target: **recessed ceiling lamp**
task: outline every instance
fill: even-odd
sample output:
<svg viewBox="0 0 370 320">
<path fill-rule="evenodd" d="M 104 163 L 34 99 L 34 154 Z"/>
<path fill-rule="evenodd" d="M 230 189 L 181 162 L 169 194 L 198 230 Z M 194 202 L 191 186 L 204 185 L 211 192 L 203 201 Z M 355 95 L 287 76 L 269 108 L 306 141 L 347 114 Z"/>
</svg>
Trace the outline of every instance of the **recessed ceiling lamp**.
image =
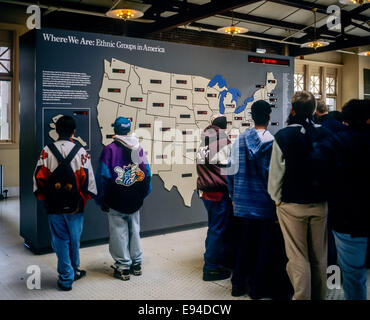
<svg viewBox="0 0 370 320">
<path fill-rule="evenodd" d="M 340 0 L 339 2 L 342 4 L 349 5 L 358 4 L 362 5 L 366 3 L 370 3 L 370 0 Z"/>
<path fill-rule="evenodd" d="M 329 42 L 326 42 L 321 40 L 317 40 L 316 20 L 316 15 L 317 9 L 318 8 L 313 9 L 314 15 L 314 40 L 310 42 L 305 43 L 300 46 L 303 48 L 312 48 L 315 50 L 322 47 L 330 45 L 329 44 Z"/>
<path fill-rule="evenodd" d="M 359 53 L 359 55 L 364 56 L 370 57 L 370 51 L 365 51 L 367 52 L 363 52 Z"/>
<path fill-rule="evenodd" d="M 232 11 L 232 22 L 231 26 L 219 28 L 217 30 L 218 32 L 230 34 L 232 36 L 233 36 L 237 34 L 242 34 L 248 32 L 248 29 L 241 27 L 237 27 L 234 23 L 234 14 Z"/>
<path fill-rule="evenodd" d="M 120 0 L 116 2 L 116 3 L 106 14 L 107 16 L 112 18 L 121 19 L 125 21 L 140 18 L 144 15 L 144 11 L 150 6 L 135 2 L 131 1 L 124 1 Z"/>
</svg>

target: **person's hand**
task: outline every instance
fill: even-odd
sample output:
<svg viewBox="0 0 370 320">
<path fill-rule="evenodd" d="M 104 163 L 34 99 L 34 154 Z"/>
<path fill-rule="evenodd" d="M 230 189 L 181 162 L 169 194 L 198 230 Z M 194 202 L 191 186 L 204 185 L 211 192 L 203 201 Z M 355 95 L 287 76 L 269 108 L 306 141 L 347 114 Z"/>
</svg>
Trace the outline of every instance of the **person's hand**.
<svg viewBox="0 0 370 320">
<path fill-rule="evenodd" d="M 282 202 L 276 203 L 278 202 L 275 203 L 276 207 L 279 207 L 281 203 Z"/>
<path fill-rule="evenodd" d="M 109 207 L 105 206 L 106 205 L 102 205 L 100 206 L 102 211 L 105 212 L 109 212 Z"/>
</svg>

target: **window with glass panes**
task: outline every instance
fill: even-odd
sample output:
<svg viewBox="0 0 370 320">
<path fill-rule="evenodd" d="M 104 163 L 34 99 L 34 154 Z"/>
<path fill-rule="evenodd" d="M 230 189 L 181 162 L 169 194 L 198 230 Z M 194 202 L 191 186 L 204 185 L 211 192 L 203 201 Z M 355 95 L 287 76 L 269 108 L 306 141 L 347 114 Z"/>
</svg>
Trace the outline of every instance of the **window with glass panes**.
<svg viewBox="0 0 370 320">
<path fill-rule="evenodd" d="M 335 78 L 331 77 L 326 77 L 326 87 L 325 85 L 326 90 L 326 94 L 329 95 L 335 94 L 335 92 L 336 86 L 335 81 L 336 83 Z"/>
<path fill-rule="evenodd" d="M 310 84 L 309 88 L 310 92 L 315 95 L 319 95 L 321 93 L 320 86 L 321 86 L 320 75 L 311 75 L 310 78 Z"/>
<path fill-rule="evenodd" d="M 325 80 L 325 87 L 326 103 L 329 109 L 329 111 L 335 111 L 337 106 L 336 107 L 337 101 L 337 70 L 334 68 L 328 68 L 326 69 Z"/>
<path fill-rule="evenodd" d="M 304 91 L 304 74 L 302 73 L 295 73 L 294 76 L 294 92 Z"/>
<path fill-rule="evenodd" d="M 307 90 L 314 94 L 315 98 L 326 102 L 330 111 L 337 110 L 342 102 L 341 89 L 341 80 L 342 78 L 341 65 L 321 63 L 314 61 L 306 61 L 296 60 L 294 72 L 294 88 L 295 92 L 300 91 L 303 85 L 303 90 Z"/>
<path fill-rule="evenodd" d="M 11 132 L 12 106 L 12 91 L 13 77 L 12 68 L 13 64 L 12 45 L 12 32 L 0 30 L 0 141 L 11 141 Z"/>
</svg>

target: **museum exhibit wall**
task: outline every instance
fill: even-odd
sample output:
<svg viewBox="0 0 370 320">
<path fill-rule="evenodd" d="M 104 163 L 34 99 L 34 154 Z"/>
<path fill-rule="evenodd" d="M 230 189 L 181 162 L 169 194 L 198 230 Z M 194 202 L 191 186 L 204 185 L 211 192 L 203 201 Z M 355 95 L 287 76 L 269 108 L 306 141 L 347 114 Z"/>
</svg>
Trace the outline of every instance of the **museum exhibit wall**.
<svg viewBox="0 0 370 320">
<path fill-rule="evenodd" d="M 69 114 L 75 117 L 78 128 L 74 138 L 85 147 L 92 157 L 92 166 L 96 169 L 102 147 L 112 141 L 114 119 L 120 115 L 131 118 L 134 130 L 145 129 L 151 133 L 150 138 L 144 137 L 142 145 L 152 161 L 151 166 L 153 175 L 152 190 L 141 211 L 141 228 L 144 235 L 182 228 L 203 225 L 207 220 L 204 207 L 196 192 L 196 168 L 194 160 L 199 142 L 198 133 L 208 125 L 212 114 L 224 112 L 228 119 L 228 134 L 233 141 L 240 132 L 253 126 L 250 116 L 250 107 L 254 101 L 263 98 L 277 107 L 273 110 L 270 130 L 274 133 L 283 127 L 289 111 L 289 100 L 293 92 L 294 58 L 278 56 L 264 56 L 243 51 L 221 49 L 107 35 L 50 29 L 44 29 L 30 32 L 20 38 L 20 128 L 21 132 L 20 149 L 20 171 L 21 207 L 20 232 L 26 243 L 34 252 L 40 252 L 49 248 L 50 238 L 44 206 L 32 195 L 32 178 L 33 170 L 42 147 L 56 139 L 55 123 L 61 114 Z M 93 201 L 89 201 L 85 213 L 85 224 L 82 240 L 83 245 L 106 239 L 108 235 L 107 219 Z M 185 147 L 183 158 L 185 164 L 154 164 L 155 159 L 173 158 L 173 145 Z M 186 139 L 194 140 L 194 147 L 188 148 L 185 144 Z M 166 139 L 163 132 L 171 133 Z M 156 127 L 158 120 L 162 127 Z"/>
</svg>

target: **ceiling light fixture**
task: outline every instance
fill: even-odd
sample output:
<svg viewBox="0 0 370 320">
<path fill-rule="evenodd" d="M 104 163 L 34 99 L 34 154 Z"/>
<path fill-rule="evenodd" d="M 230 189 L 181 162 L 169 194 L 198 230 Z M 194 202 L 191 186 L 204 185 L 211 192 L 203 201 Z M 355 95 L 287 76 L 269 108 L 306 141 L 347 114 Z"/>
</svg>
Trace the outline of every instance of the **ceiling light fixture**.
<svg viewBox="0 0 370 320">
<path fill-rule="evenodd" d="M 341 4 L 348 5 L 353 5 L 358 4 L 362 5 L 366 3 L 370 3 L 370 0 L 341 0 L 339 1 Z"/>
<path fill-rule="evenodd" d="M 150 7 L 150 5 L 144 5 L 141 3 L 139 3 L 131 1 L 124 1 L 120 0 L 116 2 L 116 3 L 106 14 L 107 16 L 112 18 L 121 19 L 125 21 L 130 20 L 141 18 L 144 14 L 144 11 Z"/>
<path fill-rule="evenodd" d="M 365 51 L 367 52 L 363 52 L 359 53 L 359 55 L 364 56 L 370 57 L 370 51 Z"/>
<path fill-rule="evenodd" d="M 219 32 L 230 34 L 232 36 L 236 35 L 237 34 L 247 33 L 248 31 L 248 29 L 241 27 L 237 27 L 234 23 L 234 14 L 232 11 L 232 22 L 231 26 L 219 28 L 216 30 Z"/>
<path fill-rule="evenodd" d="M 321 40 L 317 40 L 317 33 L 316 24 L 317 24 L 316 20 L 316 16 L 317 8 L 316 8 L 312 10 L 314 14 L 314 37 L 313 41 L 305 43 L 300 46 L 303 48 L 312 48 L 315 50 L 317 50 L 319 48 L 324 47 L 329 45 L 329 42 L 326 42 Z"/>
</svg>

